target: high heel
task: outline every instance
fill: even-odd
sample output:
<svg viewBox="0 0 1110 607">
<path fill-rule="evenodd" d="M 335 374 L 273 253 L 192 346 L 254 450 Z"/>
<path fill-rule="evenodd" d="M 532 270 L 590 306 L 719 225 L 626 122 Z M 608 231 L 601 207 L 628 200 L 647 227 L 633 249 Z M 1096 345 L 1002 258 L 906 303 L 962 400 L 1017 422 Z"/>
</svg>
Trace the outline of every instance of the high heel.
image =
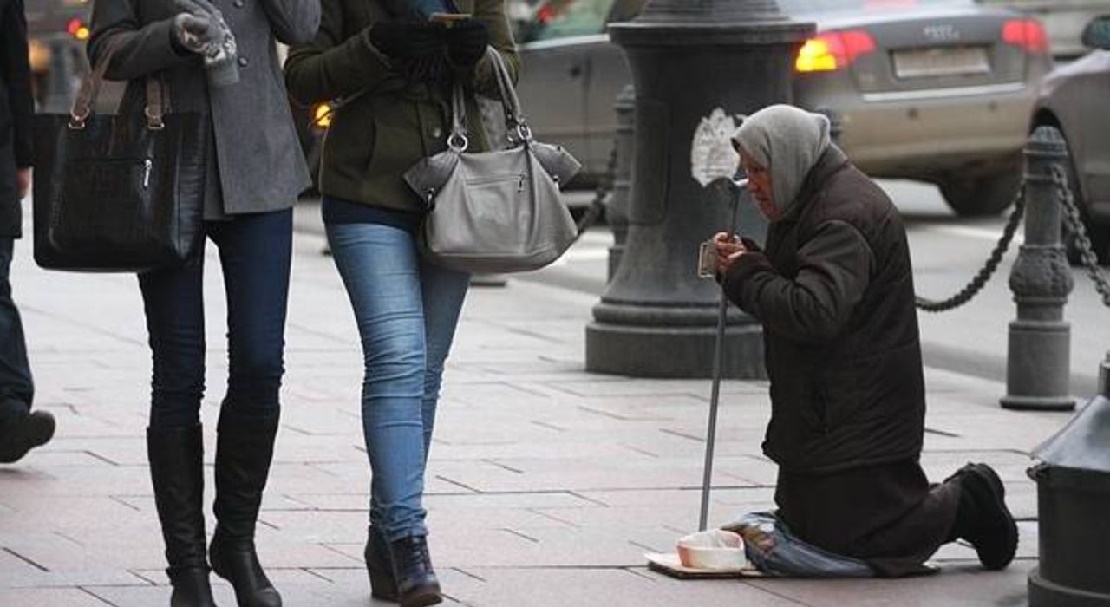
<svg viewBox="0 0 1110 607">
<path fill-rule="evenodd" d="M 368 531 L 368 538 L 364 552 L 364 557 L 368 573 L 372 596 L 387 602 L 399 602 L 400 598 L 394 573 L 389 544 L 380 530 L 371 524 Z"/>
</svg>

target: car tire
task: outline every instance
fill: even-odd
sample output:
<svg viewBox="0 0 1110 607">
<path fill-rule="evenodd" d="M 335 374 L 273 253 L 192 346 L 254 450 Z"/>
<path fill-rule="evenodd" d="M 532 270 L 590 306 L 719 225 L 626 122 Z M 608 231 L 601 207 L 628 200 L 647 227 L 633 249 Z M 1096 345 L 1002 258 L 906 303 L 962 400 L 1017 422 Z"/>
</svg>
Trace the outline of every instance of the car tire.
<svg viewBox="0 0 1110 607">
<path fill-rule="evenodd" d="M 1021 180 L 1021 170 L 1016 168 L 1012 171 L 982 176 L 969 179 L 959 179 L 943 182 L 939 185 L 941 193 L 948 205 L 961 217 L 981 217 L 997 215 L 1010 206 L 1014 199 Z"/>
</svg>

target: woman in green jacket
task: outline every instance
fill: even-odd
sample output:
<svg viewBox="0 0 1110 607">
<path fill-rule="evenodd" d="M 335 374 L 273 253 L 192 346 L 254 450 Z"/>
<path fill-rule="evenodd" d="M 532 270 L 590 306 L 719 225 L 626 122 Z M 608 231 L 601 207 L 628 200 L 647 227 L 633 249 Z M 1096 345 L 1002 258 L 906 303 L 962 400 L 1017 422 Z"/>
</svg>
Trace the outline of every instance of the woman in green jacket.
<svg viewBox="0 0 1110 607">
<path fill-rule="evenodd" d="M 365 441 L 372 473 L 369 534 L 365 554 L 373 596 L 411 607 L 441 602 L 440 588 L 429 557 L 422 501 L 424 473 L 443 369 L 469 282 L 469 275 L 432 265 L 420 256 L 416 235 L 427 206 L 402 180 L 402 174 L 421 159 L 446 149 L 452 84 L 461 81 L 465 88 L 471 151 L 489 148 L 473 93 L 496 95 L 498 88 L 487 45 L 500 52 L 515 79 L 517 61 L 503 0 L 323 0 L 323 19 L 315 42 L 292 48 L 285 67 L 287 87 L 300 102 L 336 101 L 337 108 L 324 144 L 320 181 L 323 217 L 333 257 L 347 289 L 361 337 L 364 360 L 362 411 Z M 449 23 L 430 17 L 437 13 L 457 14 Z"/>
</svg>

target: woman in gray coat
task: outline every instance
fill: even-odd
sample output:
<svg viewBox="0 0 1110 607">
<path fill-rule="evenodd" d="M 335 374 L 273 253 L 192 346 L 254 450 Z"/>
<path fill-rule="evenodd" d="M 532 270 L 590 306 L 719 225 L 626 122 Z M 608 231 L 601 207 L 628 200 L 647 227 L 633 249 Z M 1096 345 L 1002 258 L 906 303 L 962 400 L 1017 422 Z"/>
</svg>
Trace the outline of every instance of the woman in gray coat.
<svg viewBox="0 0 1110 607">
<path fill-rule="evenodd" d="M 203 445 L 199 409 L 205 386 L 205 339 L 202 285 L 204 255 L 186 266 L 147 272 L 139 276 L 153 358 L 152 402 L 147 437 L 147 452 L 173 589 L 172 606 L 213 606 L 207 566 L 232 583 L 240 606 L 281 606 L 281 598 L 260 567 L 254 544 L 256 520 L 270 466 L 277 429 L 291 251 L 292 204 L 310 181 L 293 125 L 276 52 L 276 41 L 295 43 L 313 39 L 320 20 L 319 0 L 211 0 L 97 0 L 93 6 L 89 52 L 92 63 L 108 60 L 107 78 L 129 81 L 122 108 L 142 108 L 145 79 L 159 78 L 171 111 L 200 112 L 208 117 L 212 128 L 205 188 L 204 234 L 218 246 L 227 297 L 229 376 L 217 427 L 214 510 L 217 522 L 207 556 L 203 508 Z"/>
</svg>

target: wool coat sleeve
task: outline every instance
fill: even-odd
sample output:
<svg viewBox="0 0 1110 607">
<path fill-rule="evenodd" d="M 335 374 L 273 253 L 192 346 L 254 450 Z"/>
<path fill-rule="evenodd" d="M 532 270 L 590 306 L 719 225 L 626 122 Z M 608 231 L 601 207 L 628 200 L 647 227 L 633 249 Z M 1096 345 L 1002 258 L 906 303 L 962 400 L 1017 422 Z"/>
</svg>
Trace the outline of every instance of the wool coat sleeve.
<svg viewBox="0 0 1110 607">
<path fill-rule="evenodd" d="M 31 78 L 28 56 L 27 29 L 22 0 L 13 0 L 0 3 L 0 8 L 4 13 L 0 18 L 5 30 L 0 37 L 0 81 L 6 86 L 0 93 L 6 95 L 8 115 L 12 131 L 12 142 L 16 166 L 20 168 L 30 167 L 32 163 L 32 138 L 31 127 L 33 110 L 33 97 L 31 91 Z"/>
<path fill-rule="evenodd" d="M 289 45 L 310 42 L 316 34 L 321 20 L 321 8 L 319 2 L 302 0 L 259 0 L 270 21 L 275 37 L 281 42 Z"/>
<path fill-rule="evenodd" d="M 174 46 L 172 19 L 164 19 L 143 25 L 140 21 L 136 6 L 142 0 L 98 0 L 93 3 L 91 18 L 91 33 L 87 49 L 90 63 L 95 66 L 103 56 L 109 46 L 116 46 L 116 51 L 106 72 L 106 79 L 122 81 L 138 79 L 159 71 L 179 66 L 189 61 L 200 62 L 200 56 Z"/>
<path fill-rule="evenodd" d="M 342 98 L 376 86 L 391 76 L 392 72 L 388 59 L 370 43 L 369 26 L 350 37 L 344 36 L 344 0 L 321 0 L 322 13 L 319 28 L 314 39 L 308 43 L 297 45 L 290 49 L 284 68 L 287 89 L 296 100 L 305 105 Z"/>
<path fill-rule="evenodd" d="M 823 343 L 835 339 L 851 317 L 855 305 L 861 300 L 869 282 L 874 259 L 872 250 L 860 232 L 846 221 L 833 220 L 820 225 L 811 238 L 799 245 L 797 253 L 798 274 L 791 278 L 779 273 L 764 253 L 756 252 L 742 255 L 725 275 L 723 286 L 730 300 L 760 321 L 765 329 L 802 343 Z"/>
</svg>

